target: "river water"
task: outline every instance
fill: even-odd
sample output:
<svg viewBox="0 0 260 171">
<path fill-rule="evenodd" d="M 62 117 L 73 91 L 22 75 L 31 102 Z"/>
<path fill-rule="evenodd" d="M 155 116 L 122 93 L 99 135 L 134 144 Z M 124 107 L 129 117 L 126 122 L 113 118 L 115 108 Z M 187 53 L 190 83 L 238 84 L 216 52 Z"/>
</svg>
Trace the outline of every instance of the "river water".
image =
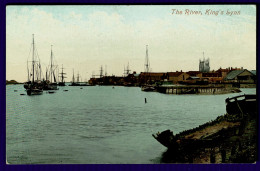
<svg viewBox="0 0 260 171">
<path fill-rule="evenodd" d="M 144 92 L 138 87 L 103 86 L 79 87 L 72 87 L 68 86 L 62 87 L 53 94 L 49 94 L 45 92 L 41 95 L 35 96 L 19 95 L 23 93 L 26 94 L 23 85 L 6 85 L 6 150 L 7 162 L 11 164 L 58 164 L 60 163 L 71 164 L 145 164 L 160 163 L 162 155 L 167 149 L 158 142 L 152 137 L 153 133 L 170 129 L 176 134 L 181 131 L 195 127 L 214 119 L 220 115 L 225 114 L 225 99 L 239 94 L 250 93 L 256 94 L 256 89 L 242 89 L 241 93 L 218 95 L 170 95 L 153 92 Z M 147 98 L 147 103 L 143 100 Z"/>
</svg>

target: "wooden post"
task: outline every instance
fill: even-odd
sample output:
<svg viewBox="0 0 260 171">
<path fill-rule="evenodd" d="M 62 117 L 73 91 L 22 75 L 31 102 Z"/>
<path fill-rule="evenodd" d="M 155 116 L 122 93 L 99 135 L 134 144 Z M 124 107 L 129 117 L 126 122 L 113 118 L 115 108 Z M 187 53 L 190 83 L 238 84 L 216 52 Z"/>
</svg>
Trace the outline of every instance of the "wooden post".
<svg viewBox="0 0 260 171">
<path fill-rule="evenodd" d="M 210 156 L 210 163 L 215 163 L 215 151 L 211 149 Z"/>
<path fill-rule="evenodd" d="M 235 100 L 237 105 L 242 115 L 242 120 L 244 118 L 244 114 L 236 98 Z"/>
<path fill-rule="evenodd" d="M 226 150 L 224 149 L 221 150 L 222 163 L 225 163 L 226 155 Z"/>
</svg>

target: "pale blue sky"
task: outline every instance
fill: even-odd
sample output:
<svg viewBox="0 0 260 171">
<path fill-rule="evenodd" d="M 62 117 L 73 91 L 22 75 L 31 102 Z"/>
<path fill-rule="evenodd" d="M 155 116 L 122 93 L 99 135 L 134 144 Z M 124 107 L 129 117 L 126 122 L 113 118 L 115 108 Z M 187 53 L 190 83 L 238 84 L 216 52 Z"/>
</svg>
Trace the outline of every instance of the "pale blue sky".
<svg viewBox="0 0 260 171">
<path fill-rule="evenodd" d="M 7 29 L 6 33 L 7 39 L 7 79 L 14 79 L 20 81 L 26 81 L 27 73 L 26 63 L 30 49 L 32 38 L 32 34 L 35 34 L 35 41 L 39 56 L 45 69 L 49 62 L 50 56 L 50 46 L 53 45 L 53 49 L 58 65 L 63 65 L 68 75 L 67 81 L 71 81 L 72 73 L 72 69 L 80 73 L 82 80 L 89 79 L 93 72 L 98 75 L 100 65 L 107 66 L 108 75 L 114 74 L 120 76 L 123 74 L 124 65 L 126 66 L 128 62 L 132 71 L 142 72 L 144 70 L 145 52 L 145 46 L 149 44 L 149 56 L 151 67 L 153 72 L 163 72 L 181 70 L 185 71 L 194 70 L 198 70 L 199 59 L 201 59 L 203 51 L 205 52 L 205 57 L 209 57 L 211 69 L 217 69 L 220 67 L 243 67 L 249 69 L 256 69 L 256 7 L 252 5 L 195 5 L 191 6 L 177 5 L 172 6 L 167 5 L 155 6 L 148 5 L 142 6 L 64 6 L 23 6 L 7 6 Z M 202 11 L 203 15 L 172 15 L 172 9 Z M 224 11 L 224 15 L 206 15 L 204 14 L 207 9 L 211 9 L 216 11 L 220 10 Z M 235 15 L 229 16 L 225 14 L 227 10 L 232 11 L 240 11 L 240 15 Z"/>
</svg>

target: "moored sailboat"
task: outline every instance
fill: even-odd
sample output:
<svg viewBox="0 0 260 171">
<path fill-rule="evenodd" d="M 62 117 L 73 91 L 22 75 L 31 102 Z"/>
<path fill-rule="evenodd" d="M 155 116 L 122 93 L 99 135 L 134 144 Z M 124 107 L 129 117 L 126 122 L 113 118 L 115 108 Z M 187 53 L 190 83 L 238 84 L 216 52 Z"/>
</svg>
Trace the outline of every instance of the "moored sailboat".
<svg viewBox="0 0 260 171">
<path fill-rule="evenodd" d="M 145 66 L 144 79 L 144 83 L 141 88 L 142 91 L 154 91 L 156 90 L 154 86 L 152 85 L 151 84 L 150 69 L 150 64 L 148 56 L 148 45 L 146 45 L 146 51 Z"/>
<path fill-rule="evenodd" d="M 79 73 L 77 77 L 77 82 L 75 82 L 74 72 L 74 68 L 73 71 L 73 75 L 71 84 L 68 86 L 80 86 L 79 79 Z"/>
<path fill-rule="evenodd" d="M 24 85 L 25 90 L 26 88 L 27 95 L 38 95 L 42 94 L 43 85 L 41 79 L 41 67 L 40 62 L 35 46 L 34 38 L 34 34 L 33 33 L 32 46 L 32 58 L 31 73 L 28 67 L 28 60 L 27 62 L 28 80 Z"/>
<path fill-rule="evenodd" d="M 63 72 L 63 68 L 64 69 L 62 64 L 62 72 L 60 73 L 61 77 L 60 75 L 61 79 L 61 83 L 60 81 L 58 85 L 61 86 L 65 86 L 65 82 L 64 78 L 67 78 L 63 75 L 67 74 Z"/>
<path fill-rule="evenodd" d="M 49 72 L 46 72 L 46 83 L 44 87 L 44 90 L 58 90 L 56 77 L 55 74 L 56 70 L 58 66 L 54 64 L 53 56 L 52 45 L 51 46 L 51 55 Z"/>
</svg>

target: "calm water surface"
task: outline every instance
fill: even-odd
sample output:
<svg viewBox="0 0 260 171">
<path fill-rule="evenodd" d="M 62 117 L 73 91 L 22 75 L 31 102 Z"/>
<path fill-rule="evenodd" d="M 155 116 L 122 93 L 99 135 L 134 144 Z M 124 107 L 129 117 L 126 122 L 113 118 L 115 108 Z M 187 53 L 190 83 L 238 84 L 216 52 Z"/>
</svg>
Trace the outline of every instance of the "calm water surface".
<svg viewBox="0 0 260 171">
<path fill-rule="evenodd" d="M 61 87 L 56 93 L 52 94 L 43 93 L 43 95 L 34 96 L 20 95 L 22 93 L 26 93 L 22 85 L 6 85 L 6 153 L 8 163 L 15 164 L 50 164 L 55 163 L 78 164 L 102 163 L 125 164 L 141 163 L 145 164 L 154 163 L 160 163 L 161 156 L 166 149 L 152 137 L 153 133 L 170 129 L 175 133 L 198 126 L 225 113 L 225 99 L 239 94 L 250 93 L 256 93 L 256 89 L 241 89 L 242 93 L 219 95 L 169 95 L 152 92 L 142 92 L 140 88 L 134 87 L 122 87 L 116 86 L 114 89 L 110 86 L 81 87 Z M 147 98 L 147 103 L 144 102 L 144 98 Z M 65 93 L 64 89 L 70 90 Z"/>
</svg>

